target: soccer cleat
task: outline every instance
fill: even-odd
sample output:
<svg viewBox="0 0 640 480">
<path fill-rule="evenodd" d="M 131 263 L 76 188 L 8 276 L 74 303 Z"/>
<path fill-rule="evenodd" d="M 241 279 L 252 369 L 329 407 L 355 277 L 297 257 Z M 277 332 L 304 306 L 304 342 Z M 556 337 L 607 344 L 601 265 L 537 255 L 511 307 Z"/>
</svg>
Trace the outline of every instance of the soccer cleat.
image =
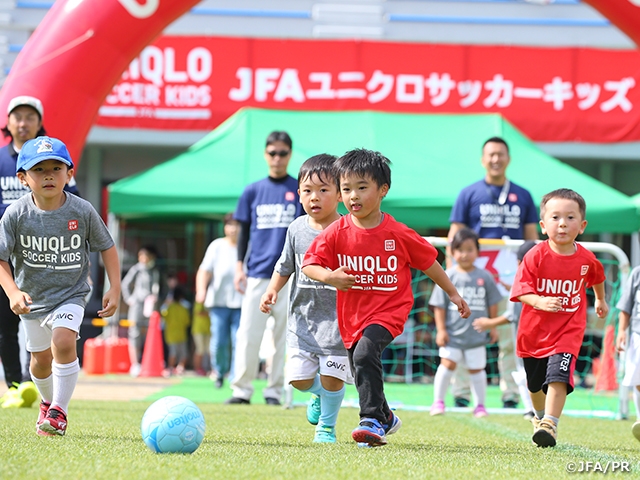
<svg viewBox="0 0 640 480">
<path fill-rule="evenodd" d="M 640 421 L 637 421 L 633 424 L 632 429 L 632 433 L 636 439 L 640 441 Z"/>
<path fill-rule="evenodd" d="M 394 434 L 401 428 L 402 422 L 398 416 L 392 411 L 391 416 L 388 423 L 382 425 L 385 431 L 385 435 L 389 435 Z"/>
<path fill-rule="evenodd" d="M 20 396 L 23 402 L 21 407 L 26 408 L 30 408 L 33 403 L 38 399 L 39 393 L 34 383 L 30 381 L 28 381 L 20 384 L 17 389 Z"/>
<path fill-rule="evenodd" d="M 540 447 L 546 448 L 547 447 L 552 447 L 556 445 L 557 431 L 557 426 L 550 420 L 546 419 L 542 419 L 539 424 L 538 428 L 533 435 L 532 439 L 534 443 Z"/>
<path fill-rule="evenodd" d="M 380 422 L 373 418 L 362 418 L 358 427 L 352 431 L 352 438 L 359 444 L 364 443 L 371 447 L 386 445 L 387 443 L 384 429 Z"/>
<path fill-rule="evenodd" d="M 66 414 L 61 410 L 54 407 L 50 407 L 47 412 L 46 416 L 39 426 L 39 429 L 48 434 L 58 435 L 62 436 L 65 435 L 67 424 Z"/>
<path fill-rule="evenodd" d="M 53 436 L 53 434 L 40 430 L 40 426 L 46 417 L 51 404 L 46 402 L 41 401 L 39 408 L 39 414 L 38 419 L 36 425 L 36 434 L 43 436 Z"/>
<path fill-rule="evenodd" d="M 445 413 L 445 406 L 443 401 L 441 400 L 436 400 L 438 401 L 434 401 L 430 409 L 430 415 L 433 416 L 441 415 Z"/>
<path fill-rule="evenodd" d="M 318 425 L 319 419 L 321 412 L 321 400 L 319 396 L 312 394 L 307 404 L 307 409 L 306 413 L 308 422 L 313 425 Z"/>
<path fill-rule="evenodd" d="M 250 400 L 238 397 L 231 397 L 231 398 L 225 401 L 224 403 L 227 404 L 250 404 Z"/>
<path fill-rule="evenodd" d="M 313 442 L 316 443 L 336 443 L 336 437 L 335 428 L 330 426 L 318 425 L 315 430 L 315 434 Z"/>
<path fill-rule="evenodd" d="M 476 406 L 473 413 L 475 418 L 480 418 L 487 417 L 488 413 L 485 407 L 481 404 Z"/>
</svg>

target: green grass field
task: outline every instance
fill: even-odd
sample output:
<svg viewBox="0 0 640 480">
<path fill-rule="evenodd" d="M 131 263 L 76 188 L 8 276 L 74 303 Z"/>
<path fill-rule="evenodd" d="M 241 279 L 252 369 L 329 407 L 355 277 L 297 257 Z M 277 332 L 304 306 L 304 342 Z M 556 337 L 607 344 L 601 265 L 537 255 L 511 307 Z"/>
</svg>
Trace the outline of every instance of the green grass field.
<svg viewBox="0 0 640 480">
<path fill-rule="evenodd" d="M 464 478 L 502 478 L 507 479 L 566 478 L 568 468 L 581 469 L 581 462 L 594 462 L 590 468 L 627 464 L 630 471 L 620 475 L 640 475 L 640 445 L 630 433 L 632 422 L 564 415 L 559 427 L 559 445 L 552 449 L 540 449 L 531 444 L 531 426 L 520 415 L 495 414 L 477 420 L 468 412 L 449 412 L 443 417 L 430 417 L 427 412 L 406 408 L 397 409 L 404 425 L 398 433 L 389 437 L 388 446 L 372 449 L 358 448 L 349 436 L 358 420 L 357 408 L 342 408 L 338 424 L 338 442 L 335 446 L 312 444 L 313 428 L 306 422 L 305 409 L 301 406 L 290 409 L 265 406 L 255 394 L 256 405 L 224 405 L 220 403 L 230 393 L 227 389 L 215 390 L 209 380 L 188 378 L 181 383 L 143 401 L 114 402 L 75 400 L 70 406 L 68 434 L 64 437 L 38 437 L 35 433 L 36 409 L 0 409 L 0 479 L 7 479 L 208 479 L 334 479 L 379 478 L 387 479 Z M 206 434 L 202 446 L 192 455 L 160 455 L 152 453 L 141 440 L 139 426 L 144 411 L 154 398 L 176 393 L 193 399 L 202 409 L 206 422 Z M 427 386 L 388 385 L 390 400 L 396 389 L 422 390 L 427 404 L 431 403 Z M 499 393 L 490 388 L 490 397 L 497 407 Z M 296 404 L 304 400 L 304 395 L 295 395 Z"/>
</svg>

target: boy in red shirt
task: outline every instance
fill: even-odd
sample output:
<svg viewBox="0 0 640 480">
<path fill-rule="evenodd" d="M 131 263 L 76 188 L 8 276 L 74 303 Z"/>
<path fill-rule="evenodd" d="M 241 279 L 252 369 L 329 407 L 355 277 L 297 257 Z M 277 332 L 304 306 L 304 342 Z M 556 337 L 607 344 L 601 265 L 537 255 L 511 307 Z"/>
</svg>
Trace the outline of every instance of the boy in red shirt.
<svg viewBox="0 0 640 480">
<path fill-rule="evenodd" d="M 402 332 L 413 303 L 411 284 L 411 267 L 421 270 L 445 291 L 465 319 L 470 313 L 469 307 L 459 294 L 436 259 L 438 251 L 414 231 L 381 211 L 380 206 L 390 187 L 391 182 L 390 161 L 380 153 L 362 149 L 356 149 L 348 152 L 336 161 L 336 167 L 340 182 L 342 200 L 349 213 L 333 223 L 319 234 L 308 249 L 302 265 L 303 273 L 312 279 L 334 286 L 337 290 L 337 304 L 339 329 L 346 348 L 359 396 L 360 410 L 360 424 L 352 433 L 353 439 L 360 444 L 375 446 L 386 445 L 386 434 L 394 433 L 400 428 L 401 422 L 390 409 L 384 396 L 381 354 L 389 343 Z"/>
<path fill-rule="evenodd" d="M 596 297 L 594 307 L 598 317 L 605 318 L 609 309 L 605 299 L 605 277 L 603 267 L 594 254 L 575 242 L 576 237 L 584 232 L 586 225 L 586 205 L 582 196 L 570 189 L 558 189 L 545 195 L 541 201 L 540 212 L 542 233 L 547 235 L 549 239 L 532 248 L 524 257 L 516 275 L 511 294 L 511 300 L 524 303 L 517 338 L 517 355 L 523 359 L 529 391 L 536 415 L 532 420 L 534 427 L 533 442 L 541 447 L 556 446 L 557 425 L 568 394 L 573 391 L 573 372 L 586 327 L 587 307 L 586 288 L 592 287 Z"/>
</svg>

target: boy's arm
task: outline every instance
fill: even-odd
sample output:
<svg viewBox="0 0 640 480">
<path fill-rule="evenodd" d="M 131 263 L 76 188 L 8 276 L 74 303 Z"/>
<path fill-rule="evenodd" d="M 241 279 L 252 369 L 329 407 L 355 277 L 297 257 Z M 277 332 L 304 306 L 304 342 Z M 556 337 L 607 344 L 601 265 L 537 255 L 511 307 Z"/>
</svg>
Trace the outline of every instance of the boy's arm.
<svg viewBox="0 0 640 480">
<path fill-rule="evenodd" d="M 15 282 L 8 262 L 0 260 L 0 284 L 8 297 L 10 302 L 10 308 L 16 315 L 25 314 L 30 312 L 30 305 L 32 301 L 31 297 L 26 292 L 22 292 L 18 287 Z"/>
<path fill-rule="evenodd" d="M 472 324 L 476 331 L 481 332 L 497 327 L 497 326 L 509 323 L 509 321 L 505 315 L 498 316 L 489 318 L 485 317 L 480 317 L 474 320 Z"/>
<path fill-rule="evenodd" d="M 441 266 L 437 261 L 435 261 L 428 269 L 423 272 L 428 276 L 448 295 L 450 299 L 458 308 L 461 318 L 468 318 L 470 314 L 470 310 L 466 302 L 459 294 L 457 290 Z"/>
<path fill-rule="evenodd" d="M 605 318 L 609 312 L 609 308 L 607 304 L 606 299 L 605 287 L 604 282 L 592 286 L 596 298 L 594 306 L 596 313 L 599 318 Z"/>
<path fill-rule="evenodd" d="M 434 315 L 434 319 L 436 327 L 436 344 L 440 347 L 445 346 L 449 343 L 449 339 L 448 334 L 446 328 L 446 309 L 439 307 L 433 307 Z"/>
<path fill-rule="evenodd" d="M 629 326 L 630 320 L 630 314 L 621 310 L 619 313 L 618 333 L 616 341 L 616 348 L 618 352 L 624 351 L 626 347 L 627 341 L 627 331 Z"/>
<path fill-rule="evenodd" d="M 562 306 L 561 297 L 544 297 L 539 295 L 533 294 L 525 294 L 517 297 L 520 302 L 529 305 L 535 309 L 550 312 L 556 312 L 561 310 Z"/>
<path fill-rule="evenodd" d="M 103 308 L 97 312 L 99 317 L 111 317 L 116 311 L 121 293 L 120 272 L 120 266 L 116 247 L 112 245 L 112 247 L 101 252 L 102 261 L 103 261 L 109 282 L 110 286 L 108 291 L 103 295 L 102 306 Z"/>
<path fill-rule="evenodd" d="M 343 266 L 333 271 L 325 268 L 319 265 L 308 265 L 302 268 L 302 272 L 308 277 L 314 280 L 334 286 L 337 289 L 341 291 L 348 291 L 355 283 L 356 276 L 346 273 L 347 267 Z"/>
<path fill-rule="evenodd" d="M 195 285 L 196 283 L 196 289 L 195 302 L 200 303 L 204 303 L 208 287 L 213 277 L 212 272 L 204 269 L 199 268 L 197 271 Z"/>
<path fill-rule="evenodd" d="M 274 305 L 277 301 L 279 292 L 286 284 L 291 276 L 283 276 L 276 272 L 274 272 L 264 294 L 262 295 L 259 307 L 263 313 L 270 314 L 271 310 L 270 305 Z"/>
</svg>

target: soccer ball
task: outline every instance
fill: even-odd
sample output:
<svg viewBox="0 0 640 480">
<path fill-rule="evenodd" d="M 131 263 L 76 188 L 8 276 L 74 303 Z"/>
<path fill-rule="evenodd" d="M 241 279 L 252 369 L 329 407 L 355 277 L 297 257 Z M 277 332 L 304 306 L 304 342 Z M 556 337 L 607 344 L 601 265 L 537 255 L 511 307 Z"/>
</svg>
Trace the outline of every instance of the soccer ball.
<svg viewBox="0 0 640 480">
<path fill-rule="evenodd" d="M 141 424 L 141 432 L 144 443 L 155 453 L 193 453 L 200 445 L 203 439 L 205 431 L 205 423 L 203 415 L 199 408 L 189 399 L 178 396 L 166 396 L 150 405 L 143 416 Z"/>
</svg>

